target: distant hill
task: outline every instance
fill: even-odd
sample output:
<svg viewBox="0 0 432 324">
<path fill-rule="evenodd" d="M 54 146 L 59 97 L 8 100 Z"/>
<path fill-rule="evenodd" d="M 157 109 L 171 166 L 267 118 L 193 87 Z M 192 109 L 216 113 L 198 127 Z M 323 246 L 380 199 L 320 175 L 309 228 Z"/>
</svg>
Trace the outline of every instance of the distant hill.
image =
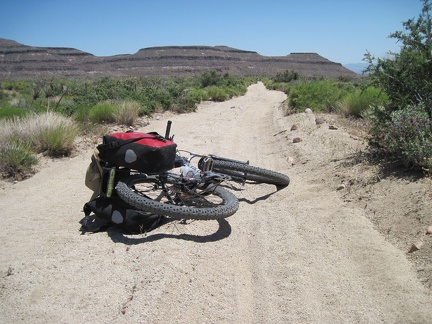
<svg viewBox="0 0 432 324">
<path fill-rule="evenodd" d="M 189 76 L 206 71 L 215 70 L 219 72 L 242 76 L 252 75 L 259 76 L 271 76 L 286 70 L 296 71 L 303 75 L 310 76 L 351 77 L 359 77 L 356 73 L 315 53 L 292 53 L 286 56 L 263 56 L 255 52 L 242 50 L 224 46 L 174 46 L 143 48 L 136 53 L 101 57 L 72 48 L 26 46 L 15 41 L 0 38 L 0 79 L 7 79 L 46 77 L 113 77 L 136 76 Z"/>
</svg>

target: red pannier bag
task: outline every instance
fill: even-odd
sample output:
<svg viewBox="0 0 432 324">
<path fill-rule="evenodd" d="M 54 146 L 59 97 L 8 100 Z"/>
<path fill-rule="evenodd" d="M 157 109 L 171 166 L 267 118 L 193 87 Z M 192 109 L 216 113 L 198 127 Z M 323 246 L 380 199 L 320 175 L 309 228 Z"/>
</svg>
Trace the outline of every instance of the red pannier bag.
<svg viewBox="0 0 432 324">
<path fill-rule="evenodd" d="M 174 166 L 177 145 L 172 141 L 167 139 L 155 132 L 151 133 L 143 133 L 130 131 L 126 132 L 114 133 L 103 136 L 103 144 L 98 145 L 99 157 L 102 161 L 106 162 L 108 167 L 112 166 L 129 168 L 143 173 L 152 174 L 158 174 L 172 169 Z"/>
</svg>

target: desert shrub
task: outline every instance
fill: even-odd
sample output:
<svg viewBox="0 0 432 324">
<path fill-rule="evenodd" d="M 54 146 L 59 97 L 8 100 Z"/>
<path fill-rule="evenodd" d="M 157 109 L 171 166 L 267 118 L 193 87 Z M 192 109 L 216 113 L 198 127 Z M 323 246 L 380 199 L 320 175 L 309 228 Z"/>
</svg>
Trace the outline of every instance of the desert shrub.
<svg viewBox="0 0 432 324">
<path fill-rule="evenodd" d="M 288 101 L 290 108 L 299 111 L 309 107 L 316 112 L 324 112 L 322 111 L 330 112 L 334 110 L 343 96 L 347 94 L 348 90 L 344 88 L 344 86 L 332 80 L 323 80 L 319 81 L 309 81 L 297 83 L 290 88 Z"/>
<path fill-rule="evenodd" d="M 219 101 L 221 102 L 227 100 L 229 97 L 224 88 L 222 87 L 214 86 L 210 86 L 206 88 L 206 89 L 209 99 L 213 101 Z"/>
<path fill-rule="evenodd" d="M 272 78 L 273 82 L 278 83 L 288 83 L 299 79 L 300 78 L 300 74 L 298 73 L 299 72 L 286 70 L 287 71 L 279 72 Z"/>
<path fill-rule="evenodd" d="M 173 109 L 179 112 L 194 110 L 199 99 L 208 100 L 207 88 L 203 88 L 199 77 L 181 78 L 135 78 L 104 78 L 97 80 L 55 80 L 57 79 L 27 81 L 23 84 L 13 81 L 1 82 L 0 86 L 3 90 L 4 98 L 0 99 L 2 107 L 6 105 L 9 98 L 13 98 L 15 106 L 39 113 L 54 111 L 69 116 L 80 122 L 86 122 L 90 120 L 96 123 L 109 122 L 115 121 L 111 113 L 116 109 L 109 107 L 113 102 L 136 101 L 141 105 L 140 115 L 148 115 L 156 111 Z M 203 84 L 210 84 L 223 90 L 210 89 L 216 101 L 225 100 L 233 96 L 244 94 L 251 83 L 256 82 L 256 78 L 241 78 L 215 72 L 209 72 L 204 78 Z"/>
<path fill-rule="evenodd" d="M 389 114 L 394 110 L 401 109 L 409 105 L 415 105 L 418 103 L 424 103 L 423 107 L 432 118 L 432 25 L 432 21 L 431 17 L 432 9 L 432 2 L 429 0 L 422 0 L 423 4 L 423 8 L 417 20 L 410 19 L 403 23 L 404 31 L 398 31 L 393 33 L 388 37 L 396 39 L 401 45 L 400 53 L 389 53 L 387 57 L 377 59 L 369 53 L 365 54 L 365 59 L 369 64 L 368 69 L 370 80 L 381 88 L 388 94 L 390 101 L 385 110 Z"/>
<path fill-rule="evenodd" d="M 7 93 L 5 91 L 1 90 L 0 91 L 0 101 L 8 98 L 9 97 Z"/>
<path fill-rule="evenodd" d="M 83 123 L 88 122 L 89 120 L 89 112 L 91 108 L 91 107 L 88 106 L 83 104 L 81 105 L 76 105 L 71 117 L 78 122 Z"/>
<path fill-rule="evenodd" d="M 145 95 L 147 100 L 155 103 L 157 108 L 161 108 L 165 110 L 168 109 L 173 102 L 174 101 L 168 89 L 164 88 L 161 86 L 155 86 L 157 87 L 153 87 L 145 89 Z"/>
<path fill-rule="evenodd" d="M 247 86 L 257 81 L 257 78 L 248 77 L 250 78 L 242 77 L 238 77 L 232 76 L 227 73 L 223 74 L 220 74 L 215 71 L 210 71 L 202 74 L 199 79 L 200 81 L 200 87 L 207 89 L 211 87 L 221 87 L 225 89 L 226 92 L 229 89 L 230 92 L 235 92 L 234 95 L 243 94 L 247 91 Z M 196 88 L 198 86 L 193 86 Z"/>
<path fill-rule="evenodd" d="M 271 88 L 270 89 L 270 90 L 274 90 L 281 91 L 288 95 L 290 94 L 291 84 L 287 83 L 273 83 Z"/>
<path fill-rule="evenodd" d="M 12 121 L 4 120 L 0 122 L 0 143 L 13 141 L 17 141 L 28 144 L 31 149 L 36 152 L 44 152 L 52 156 L 58 156 L 69 155 L 73 148 L 74 140 L 78 134 L 78 127 L 75 122 L 71 119 L 56 113 L 51 112 L 38 115 L 33 114 L 23 118 L 16 118 Z"/>
<path fill-rule="evenodd" d="M 371 109 L 373 106 L 377 106 L 382 107 L 387 103 L 388 99 L 387 95 L 377 88 L 373 87 L 369 87 L 365 89 L 357 89 L 352 92 L 347 93 L 341 100 L 338 106 L 338 110 L 344 114 L 348 116 L 361 117 L 365 117 L 370 114 Z"/>
<path fill-rule="evenodd" d="M 271 79 L 265 78 L 261 80 L 264 84 L 268 90 L 274 90 L 281 91 L 289 95 L 290 89 L 293 83 L 279 82 L 274 81 L 274 79 Z"/>
<path fill-rule="evenodd" d="M 394 157 L 398 158 L 407 165 L 417 165 L 430 167 L 432 130 L 431 126 L 432 112 L 432 23 L 431 15 L 432 5 L 431 0 L 422 0 L 423 7 L 418 19 L 410 19 L 403 23 L 404 31 L 399 31 L 391 34 L 389 38 L 395 38 L 401 45 L 399 53 L 389 53 L 386 58 L 375 58 L 369 53 L 365 54 L 365 59 L 369 64 L 368 69 L 370 82 L 386 92 L 389 99 L 387 104 L 382 107 L 375 107 L 373 111 L 373 123 L 371 133 L 371 144 L 380 152 L 386 155 L 390 154 Z"/>
<path fill-rule="evenodd" d="M 158 103 L 153 101 L 146 101 L 140 103 L 141 107 L 139 115 L 150 115 L 157 109 L 158 105 Z"/>
<path fill-rule="evenodd" d="M 210 71 L 202 73 L 199 79 L 200 81 L 201 87 L 204 88 L 212 86 L 217 86 L 221 84 L 221 82 L 222 76 L 215 71 Z"/>
<path fill-rule="evenodd" d="M 57 101 L 58 104 L 55 108 L 57 109 L 53 110 L 61 114 L 69 117 L 73 115 L 77 108 L 77 104 L 74 102 L 72 97 L 68 96 L 64 96 L 58 103 Z"/>
<path fill-rule="evenodd" d="M 23 80 L 7 80 L 9 81 L 5 81 L 1 82 L 0 87 L 0 89 L 12 90 L 20 92 L 24 92 L 29 91 L 30 87 L 29 83 L 27 81 Z"/>
<path fill-rule="evenodd" d="M 45 129 L 41 131 L 37 139 L 39 143 L 38 144 L 38 150 L 42 152 L 46 152 L 49 156 L 69 156 L 73 148 L 74 140 L 78 134 L 78 128 L 75 126 L 65 121 L 52 126 Z"/>
<path fill-rule="evenodd" d="M 20 135 L 31 142 L 34 149 L 38 152 L 44 152 L 51 156 L 68 156 L 72 151 L 74 142 L 79 130 L 77 124 L 71 119 L 52 112 L 38 115 L 33 115 L 25 119 L 19 120 L 18 124 L 21 129 L 20 131 Z"/>
<path fill-rule="evenodd" d="M 209 96 L 207 92 L 203 89 L 189 88 L 190 89 L 185 89 L 179 99 L 179 109 L 182 111 L 195 111 L 196 109 L 197 104 L 201 102 L 209 99 Z"/>
<path fill-rule="evenodd" d="M 117 107 L 113 102 L 109 101 L 105 101 L 100 103 L 99 103 L 90 108 L 88 112 L 88 117 L 91 122 L 96 123 L 110 123 L 115 121 L 114 118 L 114 112 L 118 109 Z"/>
<path fill-rule="evenodd" d="M 406 166 L 419 166 L 428 168 L 432 168 L 432 121 L 423 106 L 417 106 L 411 106 L 398 110 L 393 111 L 390 115 L 390 119 L 385 123 L 376 124 L 372 129 L 373 139 L 373 143 L 375 147 L 379 147 L 382 152 L 389 156 L 402 160 Z"/>
<path fill-rule="evenodd" d="M 245 94 L 247 90 L 247 87 L 240 84 L 238 85 L 233 87 L 225 86 L 223 87 L 228 97 L 228 99 L 237 96 L 241 96 Z"/>
<path fill-rule="evenodd" d="M 7 106 L 0 108 L 0 119 L 12 119 L 15 117 L 22 117 L 28 114 L 29 111 L 25 109 L 19 108 L 21 107 L 11 106 Z"/>
<path fill-rule="evenodd" d="M 123 125 L 132 126 L 137 118 L 138 118 L 141 110 L 141 106 L 138 102 L 130 101 L 126 101 L 119 103 L 119 104 L 117 108 L 113 113 L 113 117 L 116 123 L 123 124 Z"/>
<path fill-rule="evenodd" d="M 34 155 L 30 148 L 27 144 L 23 142 L 18 140 L 14 140 L 0 144 L 0 172 L 5 176 L 14 177 L 18 174 L 24 174 L 32 171 L 32 167 L 38 163 L 37 159 Z"/>
</svg>

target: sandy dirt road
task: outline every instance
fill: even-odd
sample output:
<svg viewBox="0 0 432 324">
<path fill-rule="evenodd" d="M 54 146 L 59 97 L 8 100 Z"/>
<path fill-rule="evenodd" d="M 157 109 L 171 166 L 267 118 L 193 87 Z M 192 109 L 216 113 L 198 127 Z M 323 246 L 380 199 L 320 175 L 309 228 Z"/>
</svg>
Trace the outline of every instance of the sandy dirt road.
<svg viewBox="0 0 432 324">
<path fill-rule="evenodd" d="M 341 132 L 317 127 L 313 114 L 300 114 L 283 117 L 280 105 L 287 97 L 280 92 L 266 90 L 261 83 L 250 87 L 246 95 L 223 103 L 202 103 L 196 113 L 171 117 L 176 143 L 181 148 L 249 161 L 254 165 L 285 173 L 291 177 L 291 186 L 277 192 L 269 185 L 248 185 L 235 192 L 241 200 L 239 210 L 234 216 L 222 221 L 171 222 L 145 235 L 127 235 L 115 230 L 101 233 L 80 235 L 79 231 L 83 205 L 92 194 L 84 185 L 84 174 L 90 158 L 91 149 L 68 160 L 50 162 L 30 179 L 0 188 L 0 265 L 0 323 L 341 323 L 426 323 L 432 320 L 432 299 L 430 293 L 419 281 L 405 254 L 386 241 L 373 227 L 362 209 L 342 200 L 335 188 L 328 163 L 354 150 L 363 143 Z M 139 131 L 164 131 L 166 117 L 153 120 Z M 303 138 L 300 143 L 292 144 L 292 124 L 298 125 L 296 136 Z"/>
</svg>

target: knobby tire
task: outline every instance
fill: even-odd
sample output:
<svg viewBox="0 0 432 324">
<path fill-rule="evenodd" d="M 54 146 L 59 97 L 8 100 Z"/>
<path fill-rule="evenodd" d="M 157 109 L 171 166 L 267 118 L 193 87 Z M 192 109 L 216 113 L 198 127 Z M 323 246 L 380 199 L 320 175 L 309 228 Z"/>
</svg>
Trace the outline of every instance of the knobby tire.
<svg viewBox="0 0 432 324">
<path fill-rule="evenodd" d="M 245 178 L 243 179 L 247 180 L 262 183 L 273 184 L 279 189 L 283 188 L 289 185 L 290 181 L 289 177 L 283 174 L 273 171 L 265 169 L 258 167 L 252 166 L 248 164 L 231 161 L 219 160 L 214 160 L 213 171 L 233 176 Z"/>
<path fill-rule="evenodd" d="M 239 206 L 237 197 L 232 193 L 224 188 L 218 186 L 214 186 L 207 188 L 200 193 L 193 196 L 191 200 L 195 198 L 205 201 L 209 198 L 213 197 L 219 199 L 220 203 L 213 206 L 202 207 L 191 204 L 189 206 L 187 200 L 181 205 L 168 202 L 162 202 L 160 198 L 156 199 L 150 197 L 144 194 L 139 193 L 135 188 L 139 184 L 155 185 L 157 183 L 150 181 L 145 177 L 138 175 L 134 175 L 123 181 L 119 181 L 116 186 L 116 191 L 118 195 L 122 200 L 138 209 L 156 214 L 167 216 L 174 219 L 212 220 L 225 218 L 231 216 L 238 210 Z M 185 192 L 179 192 L 180 196 L 188 194 Z M 176 191 L 181 191 L 178 187 Z M 160 193 L 159 197 L 164 195 Z M 172 185 L 168 183 L 166 185 Z"/>
</svg>

